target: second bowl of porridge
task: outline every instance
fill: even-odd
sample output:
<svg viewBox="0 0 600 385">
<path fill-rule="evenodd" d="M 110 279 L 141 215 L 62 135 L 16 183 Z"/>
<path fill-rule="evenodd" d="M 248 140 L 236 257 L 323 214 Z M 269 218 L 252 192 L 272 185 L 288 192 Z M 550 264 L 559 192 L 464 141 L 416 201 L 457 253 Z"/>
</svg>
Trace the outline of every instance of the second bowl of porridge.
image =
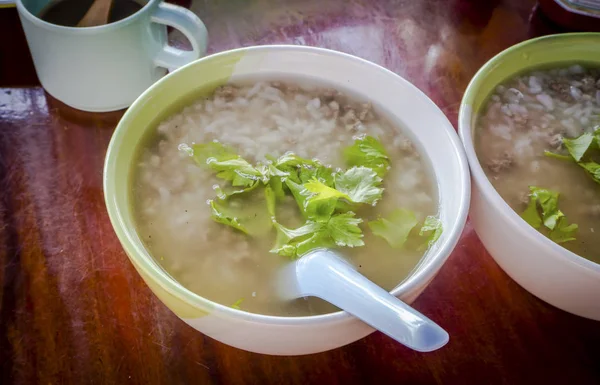
<svg viewBox="0 0 600 385">
<path fill-rule="evenodd" d="M 552 305 L 581 316 L 600 320 L 600 302 L 597 295 L 600 291 L 600 163 L 600 93 L 600 34 L 589 33 L 547 36 L 521 43 L 497 55 L 480 70 L 467 88 L 460 111 L 459 129 L 470 163 L 473 180 L 473 190 L 471 216 L 475 228 L 483 243 L 502 268 L 523 287 Z"/>
</svg>

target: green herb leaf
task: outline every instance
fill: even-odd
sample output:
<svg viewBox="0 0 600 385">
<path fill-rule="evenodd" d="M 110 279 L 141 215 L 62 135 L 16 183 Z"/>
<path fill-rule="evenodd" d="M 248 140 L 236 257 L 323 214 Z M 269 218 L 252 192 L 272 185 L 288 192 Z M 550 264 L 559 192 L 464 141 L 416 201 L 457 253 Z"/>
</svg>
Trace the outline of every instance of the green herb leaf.
<svg viewBox="0 0 600 385">
<path fill-rule="evenodd" d="M 232 186 L 237 187 L 242 186 L 249 187 L 264 179 L 265 175 L 260 171 L 238 155 L 230 148 L 218 142 L 213 142 L 205 144 L 196 144 L 192 147 L 194 160 L 200 165 L 207 166 L 217 172 L 216 176 L 227 181 L 231 182 Z"/>
<path fill-rule="evenodd" d="M 257 181 L 248 187 L 242 188 L 233 188 L 229 187 L 227 188 L 223 188 L 217 185 L 214 189 L 217 196 L 220 200 L 225 200 L 228 198 L 239 194 L 248 193 L 254 190 L 261 184 Z"/>
<path fill-rule="evenodd" d="M 304 184 L 304 188 L 308 191 L 313 194 L 308 198 L 312 201 L 326 200 L 342 198 L 344 199 L 351 200 L 350 196 L 334 188 L 328 186 L 322 182 L 315 180 L 313 180 Z"/>
<path fill-rule="evenodd" d="M 344 198 L 355 203 L 363 203 L 374 204 L 382 197 L 383 189 L 379 187 L 382 181 L 375 171 L 366 167 L 353 167 L 348 170 L 335 176 L 335 186 L 337 190 L 344 194 L 339 198 Z"/>
<path fill-rule="evenodd" d="M 328 186 L 332 187 L 334 184 L 334 173 L 332 169 L 324 166 L 304 166 L 299 168 L 299 178 L 302 183 L 306 183 L 312 180 L 316 180 L 321 182 Z"/>
<path fill-rule="evenodd" d="M 596 183 L 600 183 L 600 164 L 599 164 L 595 162 L 587 162 L 585 163 L 579 163 L 579 165 L 587 171 L 587 172 L 593 179 Z"/>
<path fill-rule="evenodd" d="M 275 221 L 274 220 L 274 225 L 277 231 L 277 236 L 276 245 L 282 245 L 296 239 L 302 238 L 313 233 L 319 232 L 323 229 L 323 225 L 313 221 L 307 221 L 304 225 L 299 228 L 295 229 L 289 229 Z"/>
<path fill-rule="evenodd" d="M 270 252 L 275 253 L 293 259 L 298 258 L 314 248 L 321 247 L 328 247 L 332 244 L 323 235 L 324 224 L 311 221 L 307 221 L 304 225 L 296 229 L 289 229 L 275 221 L 274 226 L 277 231 L 277 237 L 275 245 Z"/>
<path fill-rule="evenodd" d="M 520 216 L 530 225 L 536 229 L 540 228 L 542 224 L 542 220 L 538 211 L 537 204 L 537 197 L 530 193 L 528 205 L 525 211 Z"/>
<path fill-rule="evenodd" d="M 223 161 L 240 158 L 236 151 L 232 148 L 221 143 L 217 141 L 212 141 L 214 142 L 199 144 L 194 144 L 191 149 L 191 154 L 197 164 L 204 166 L 208 164 L 208 160 L 212 158 L 216 160 Z"/>
<path fill-rule="evenodd" d="M 558 208 L 558 203 L 559 193 L 551 190 L 530 186 L 530 197 L 527 209 L 521 215 L 524 220 L 536 229 L 540 229 L 542 225 L 549 230 L 548 237 L 555 242 L 560 243 L 575 240 L 575 235 L 578 229 L 577 224 L 568 224 L 567 220 L 563 213 Z M 538 204 L 542 211 L 541 217 L 538 211 Z"/>
<path fill-rule="evenodd" d="M 544 226 L 551 230 L 555 228 L 557 221 L 565 215 L 558 209 L 558 201 L 559 193 L 551 190 L 530 186 L 530 193 L 538 202 L 542 209 L 542 219 Z"/>
<path fill-rule="evenodd" d="M 300 210 L 307 219 L 308 215 L 306 209 L 306 205 L 307 207 L 306 201 L 311 194 L 301 185 L 295 182 L 290 179 L 285 179 L 285 183 L 295 199 Z"/>
<path fill-rule="evenodd" d="M 352 247 L 363 246 L 364 244 L 362 239 L 363 235 L 359 225 L 363 220 L 359 218 L 355 218 L 355 213 L 351 212 L 332 216 L 327 225 L 327 229 L 329 234 L 334 241 L 336 245 L 341 247 L 345 246 Z"/>
<path fill-rule="evenodd" d="M 349 166 L 361 166 L 373 169 L 379 177 L 383 177 L 387 171 L 389 164 L 389 158 L 382 144 L 376 139 L 370 136 L 365 136 L 365 137 L 355 140 L 355 144 L 345 149 L 344 154 L 346 161 Z"/>
<path fill-rule="evenodd" d="M 279 158 L 267 157 L 268 161 L 254 166 L 236 154 L 234 150 L 218 142 L 198 145 L 186 149 L 198 164 L 208 167 L 216 172 L 216 176 L 231 183 L 225 187 L 216 186 L 215 191 L 220 201 L 209 201 L 214 220 L 247 234 L 260 235 L 275 227 L 278 235 L 272 252 L 292 258 L 297 258 L 315 248 L 346 247 L 364 246 L 362 230 L 359 225 L 363 221 L 352 211 L 362 204 L 374 205 L 382 196 L 381 177 L 389 167 L 389 159 L 381 143 L 371 137 L 365 137 L 358 140 L 346 152 L 347 161 L 354 166 L 348 170 L 335 172 L 317 160 L 308 160 L 290 152 Z M 277 203 L 291 192 L 306 220 L 304 225 L 296 229 L 288 229 L 276 221 Z M 405 218 L 393 217 L 402 224 L 388 221 L 385 225 L 394 225 L 396 233 L 401 226 L 409 226 L 408 233 L 417 224 L 408 225 Z M 264 195 L 251 192 L 260 185 L 264 185 Z M 437 234 L 432 223 L 430 231 Z M 244 193 L 251 193 L 247 196 L 239 197 Z M 406 241 L 407 233 L 401 243 Z"/>
<path fill-rule="evenodd" d="M 568 151 L 570 156 L 567 156 L 545 151 L 545 155 L 551 157 L 562 160 L 574 161 L 587 172 L 590 177 L 597 183 L 600 183 L 600 166 L 597 162 L 590 160 L 592 157 L 590 153 L 593 150 L 597 151 L 600 150 L 600 126 L 596 126 L 594 133 L 585 133 L 576 138 L 571 139 L 563 138 L 563 142 Z M 583 160 L 587 158 L 587 162 Z"/>
<path fill-rule="evenodd" d="M 209 201 L 212 213 L 211 217 L 217 222 L 221 223 L 243 232 L 243 233 L 248 234 L 248 230 L 243 226 L 237 218 L 232 216 L 225 213 L 226 209 L 225 207 L 219 204 L 215 200 Z"/>
<path fill-rule="evenodd" d="M 364 245 L 362 232 L 357 225 L 363 221 L 359 218 L 354 218 L 354 212 L 331 216 L 328 221 L 318 222 L 308 220 L 302 227 L 295 229 L 289 229 L 274 221 L 274 226 L 277 231 L 277 237 L 275 245 L 270 252 L 294 259 L 300 257 L 311 250 L 317 248 L 331 248 L 337 246 L 344 246 L 355 247 Z"/>
<path fill-rule="evenodd" d="M 320 233 L 315 233 L 306 239 L 295 244 L 294 249 L 295 254 L 294 258 L 298 258 L 315 249 L 320 248 L 334 248 L 335 244 L 332 240 L 330 236 L 322 232 L 318 232 Z"/>
<path fill-rule="evenodd" d="M 290 180 L 286 180 L 286 184 L 292 193 L 298 205 L 305 218 L 317 221 L 327 221 L 335 211 L 337 205 L 339 192 L 327 186 L 322 182 L 316 180 L 303 185 L 300 185 Z M 313 188 L 312 192 L 309 188 Z"/>
<path fill-rule="evenodd" d="M 273 165 L 278 169 L 287 173 L 288 175 L 287 177 L 296 183 L 300 184 L 304 182 L 299 178 L 299 174 L 302 168 L 306 168 L 319 167 L 320 163 L 315 160 L 311 160 L 297 156 L 296 154 L 290 152 L 285 154 L 277 159 L 273 160 Z"/>
<path fill-rule="evenodd" d="M 427 235 L 425 234 L 430 233 L 429 237 L 426 244 L 430 247 L 437 241 L 443 232 L 443 228 L 441 220 L 435 216 L 427 216 L 422 227 L 419 232 L 419 235 L 422 236 Z"/>
<path fill-rule="evenodd" d="M 231 182 L 233 186 L 251 186 L 263 179 L 265 175 L 251 165 L 245 160 L 241 158 L 224 161 L 211 161 L 212 158 L 208 160 L 208 166 L 219 172 L 215 175 L 220 178 Z"/>
<path fill-rule="evenodd" d="M 273 191 L 275 196 L 277 200 L 282 200 L 285 196 L 284 186 L 281 177 L 272 177 L 269 182 L 269 185 Z"/>
<path fill-rule="evenodd" d="M 297 155 L 291 152 L 289 152 L 274 161 L 275 166 L 280 169 L 284 168 L 303 166 L 318 166 L 321 164 L 316 160 L 311 160 L 297 156 Z"/>
<path fill-rule="evenodd" d="M 569 241 L 576 240 L 575 236 L 578 230 L 578 224 L 567 224 L 567 221 L 565 217 L 561 217 L 558 222 L 555 228 L 549 232 L 549 238 L 557 243 L 563 243 Z"/>
<path fill-rule="evenodd" d="M 544 153 L 545 156 L 565 161 L 573 162 L 574 161 L 572 157 L 567 155 L 563 155 L 554 153 L 546 150 Z"/>
<path fill-rule="evenodd" d="M 337 198 L 330 198 L 332 199 L 314 201 L 312 200 L 307 200 L 305 203 L 304 212 L 307 218 L 317 221 L 323 222 L 329 220 L 335 211 L 336 210 L 338 201 Z"/>
<path fill-rule="evenodd" d="M 589 133 L 585 133 L 580 136 L 576 138 L 572 139 L 567 138 L 563 138 L 562 141 L 571 156 L 576 162 L 580 162 L 586 153 L 595 142 L 595 138 L 593 134 Z"/>
<path fill-rule="evenodd" d="M 388 218 L 380 218 L 374 221 L 370 221 L 368 224 L 374 235 L 384 238 L 393 248 L 402 248 L 406 242 L 409 235 L 418 222 L 415 215 L 412 211 L 404 209 L 397 209 L 392 211 Z"/>
</svg>

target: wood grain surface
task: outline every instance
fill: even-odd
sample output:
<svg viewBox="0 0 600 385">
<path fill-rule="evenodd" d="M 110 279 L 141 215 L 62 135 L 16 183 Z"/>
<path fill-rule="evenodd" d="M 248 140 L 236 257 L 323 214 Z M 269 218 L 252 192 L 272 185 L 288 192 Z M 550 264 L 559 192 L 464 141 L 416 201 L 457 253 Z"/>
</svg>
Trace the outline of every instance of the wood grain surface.
<svg viewBox="0 0 600 385">
<path fill-rule="evenodd" d="M 126 258 L 109 223 L 102 192 L 102 163 L 111 134 L 122 113 L 94 114 L 75 111 L 48 96 L 38 84 L 15 9 L 0 9 L 0 384 L 472 384 L 600 384 L 600 323 L 573 316 L 543 303 L 519 287 L 492 260 L 469 225 L 452 256 L 414 306 L 444 326 L 452 336 L 449 344 L 439 351 L 426 354 L 412 352 L 378 333 L 334 351 L 302 357 L 272 357 L 236 350 L 200 334 L 179 320 L 149 291 Z M 190 8 L 204 19 L 210 33 L 210 52 L 257 44 L 284 43 L 322 46 L 354 54 L 384 66 L 412 81 L 439 105 L 455 125 L 462 92 L 478 68 L 500 50 L 530 37 L 559 31 L 527 0 L 351 0 L 227 0 L 194 0 Z M 178 34 L 172 34 L 177 44 L 186 45 Z"/>
</svg>

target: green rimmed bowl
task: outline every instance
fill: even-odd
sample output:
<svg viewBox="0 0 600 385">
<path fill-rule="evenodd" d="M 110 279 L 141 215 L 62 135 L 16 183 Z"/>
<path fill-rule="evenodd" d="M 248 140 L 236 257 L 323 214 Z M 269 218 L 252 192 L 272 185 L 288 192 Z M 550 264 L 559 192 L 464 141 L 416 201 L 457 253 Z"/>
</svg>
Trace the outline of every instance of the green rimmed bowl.
<svg viewBox="0 0 600 385">
<path fill-rule="evenodd" d="M 526 41 L 509 48 L 495 56 L 480 69 L 468 86 L 462 101 L 459 116 L 459 133 L 466 151 L 472 175 L 472 196 L 470 216 L 474 227 L 484 245 L 503 270 L 524 288 L 541 299 L 563 310 L 591 319 L 600 320 L 600 265 L 579 256 L 551 241 L 526 223 L 498 194 L 485 174 L 476 155 L 473 138 L 478 114 L 497 85 L 517 74 L 541 67 L 552 67 L 577 62 L 583 62 L 600 67 L 600 33 L 573 33 L 547 36 Z"/>
<path fill-rule="evenodd" d="M 115 131 L 107 153 L 104 172 L 105 199 L 112 225 L 131 262 L 151 289 L 173 312 L 190 325 L 205 334 L 222 342 L 243 349 L 266 354 L 289 355 L 315 353 L 345 345 L 369 334 L 374 330 L 346 312 L 303 317 L 279 317 L 248 313 L 215 303 L 188 290 L 171 277 L 151 256 L 136 232 L 131 205 L 130 178 L 138 146 L 147 132 L 156 129 L 158 123 L 198 97 L 229 81 L 278 77 L 302 79 L 308 78 L 361 96 L 372 101 L 374 106 L 385 111 L 395 125 L 409 131 L 433 166 L 439 193 L 440 215 L 444 229 L 443 234 L 406 279 L 398 278 L 399 284 L 391 293 L 410 304 L 433 279 L 456 245 L 465 223 L 469 205 L 470 183 L 466 158 L 456 132 L 441 110 L 426 96 L 409 82 L 380 66 L 350 55 L 318 48 L 297 46 L 261 46 L 228 51 L 201 59 L 172 73 L 148 89 L 128 110 Z"/>
</svg>

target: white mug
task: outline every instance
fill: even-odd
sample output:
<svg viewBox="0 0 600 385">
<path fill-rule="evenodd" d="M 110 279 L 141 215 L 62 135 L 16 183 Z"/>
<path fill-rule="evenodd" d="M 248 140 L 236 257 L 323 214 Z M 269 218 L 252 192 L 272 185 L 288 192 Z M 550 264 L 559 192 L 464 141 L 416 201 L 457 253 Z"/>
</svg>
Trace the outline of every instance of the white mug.
<svg viewBox="0 0 600 385">
<path fill-rule="evenodd" d="M 192 12 L 182 7 L 164 3 L 160 0 L 140 0 L 143 8 L 124 19 L 98 27 L 69 27 L 49 23 L 36 16 L 53 0 L 17 0 L 17 7 L 39 80 L 47 92 L 55 98 L 76 109 L 98 112 L 113 111 L 128 107 L 141 93 L 167 73 L 168 69 L 180 67 L 205 55 L 208 36 L 206 28 L 200 19 Z M 192 51 L 181 50 L 167 45 L 167 26 L 175 27 L 185 35 L 192 45 Z"/>
</svg>

